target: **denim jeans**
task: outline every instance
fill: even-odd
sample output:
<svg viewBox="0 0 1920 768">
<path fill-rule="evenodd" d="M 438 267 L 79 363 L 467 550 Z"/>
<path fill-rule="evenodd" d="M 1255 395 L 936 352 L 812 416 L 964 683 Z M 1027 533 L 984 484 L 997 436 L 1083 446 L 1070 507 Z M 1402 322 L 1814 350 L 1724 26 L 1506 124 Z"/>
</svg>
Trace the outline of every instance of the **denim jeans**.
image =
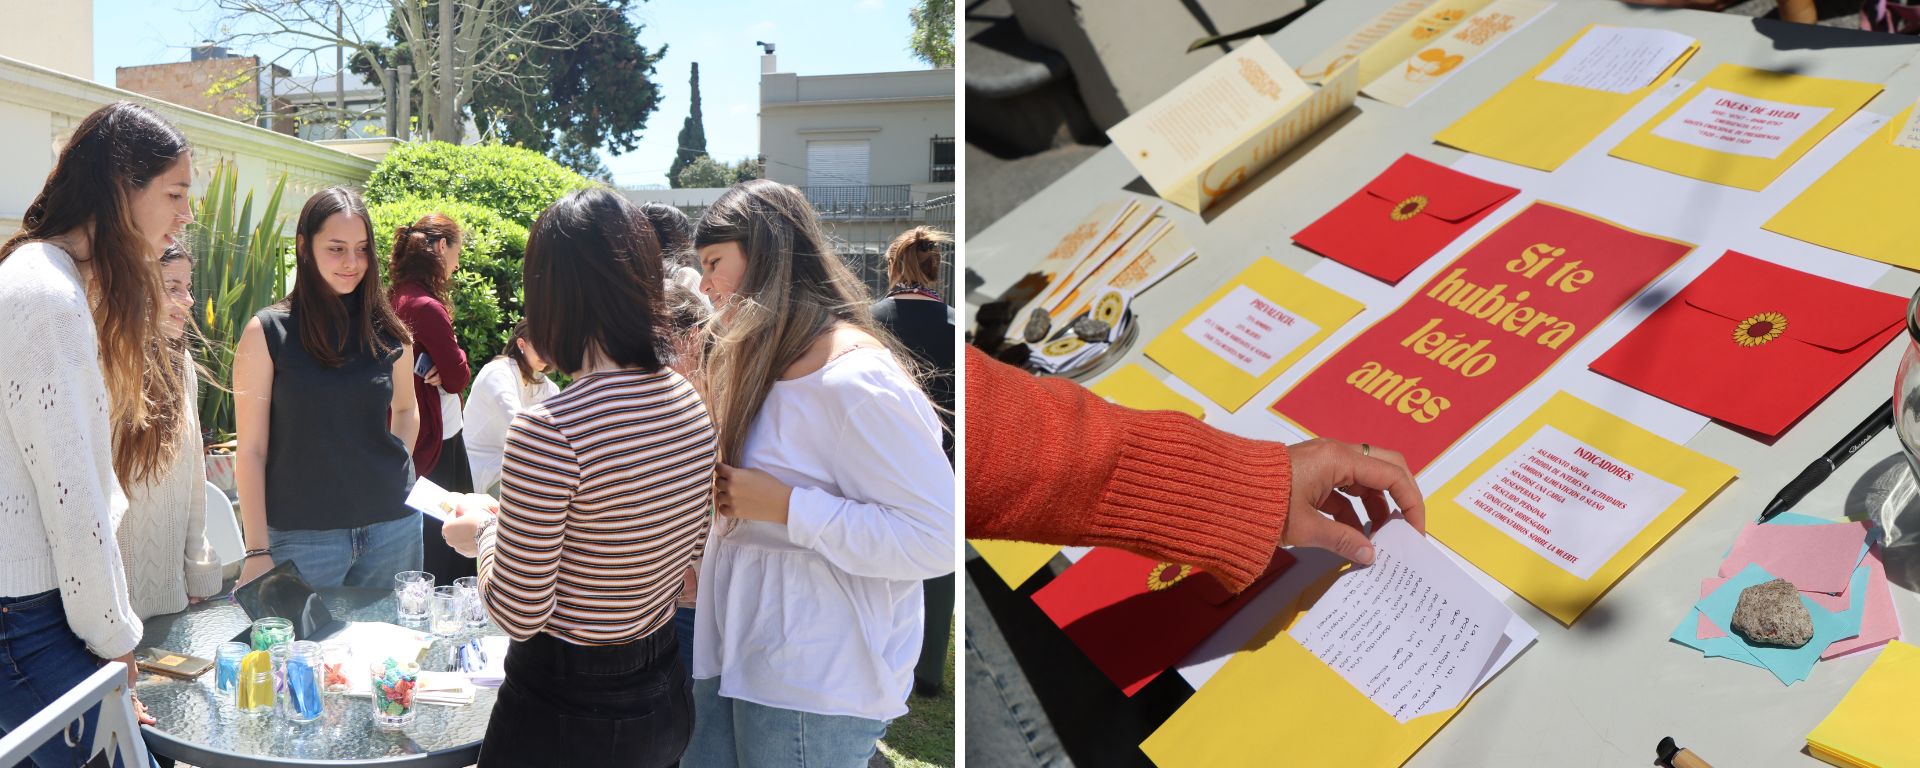
<svg viewBox="0 0 1920 768">
<path fill-rule="evenodd" d="M 511 643 L 504 663 L 506 675 L 491 715 L 478 762 L 479 768 L 534 766 L 541 768 L 592 768 L 600 766 L 627 768 L 663 768 L 678 764 L 691 736 L 693 713 L 688 671 L 679 663 L 674 632 L 665 627 L 641 639 L 615 646 L 581 646 L 539 632 L 528 641 Z"/>
<path fill-rule="evenodd" d="M 719 696 L 719 677 L 694 681 L 695 731 L 684 761 L 686 768 L 866 768 L 887 728 L 889 722 L 849 716 L 824 715 L 785 709 Z"/>
<path fill-rule="evenodd" d="M 967 728 L 965 763 L 976 768 L 1071 768 L 1073 763 L 1066 753 L 1035 693 L 972 579 L 969 575 L 966 586 L 964 645 L 967 654 L 965 703 Z"/>
<path fill-rule="evenodd" d="M 692 660 L 695 626 L 695 608 L 690 606 L 677 607 L 673 623 L 674 630 L 679 646 L 679 655 L 683 664 L 690 671 L 693 664 Z"/>
<path fill-rule="evenodd" d="M 58 590 L 20 597 L 0 597 L 0 736 L 24 723 L 100 669 L 101 662 L 69 628 Z M 71 725 L 65 734 L 58 734 L 31 754 L 31 761 L 42 768 L 71 768 L 86 762 L 99 712 L 96 706 L 87 712 L 77 730 Z M 80 746 L 68 746 L 65 735 L 74 735 Z"/>
<path fill-rule="evenodd" d="M 393 575 L 403 571 L 420 570 L 423 563 L 422 514 L 416 511 L 399 519 L 357 528 L 313 530 L 295 529 L 269 529 L 269 543 L 275 562 L 294 561 L 305 581 L 317 588 L 341 586 L 382 588 L 393 586 Z"/>
</svg>

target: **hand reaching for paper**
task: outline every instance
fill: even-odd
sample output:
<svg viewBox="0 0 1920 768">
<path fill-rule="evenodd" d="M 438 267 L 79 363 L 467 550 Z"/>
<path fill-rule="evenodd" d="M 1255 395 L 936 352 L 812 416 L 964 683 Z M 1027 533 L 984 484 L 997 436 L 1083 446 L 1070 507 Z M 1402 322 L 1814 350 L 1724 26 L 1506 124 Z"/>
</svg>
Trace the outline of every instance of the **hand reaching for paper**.
<svg viewBox="0 0 1920 768">
<path fill-rule="evenodd" d="M 453 518 L 444 523 L 442 529 L 443 538 L 450 547 L 463 556 L 476 557 L 478 553 L 478 535 L 483 523 L 497 515 L 499 508 L 498 501 L 484 494 L 458 494 L 443 503 L 443 507 L 450 505 Z"/>
<path fill-rule="evenodd" d="M 1350 444 L 1328 439 L 1315 439 L 1288 447 L 1292 471 L 1289 511 L 1281 539 L 1282 544 L 1322 548 L 1363 566 L 1373 561 L 1373 549 L 1362 531 L 1362 523 L 1351 501 L 1336 491 L 1343 490 L 1360 499 L 1375 530 L 1386 523 L 1392 513 L 1388 496 L 1414 528 L 1424 534 L 1424 501 L 1401 453 L 1387 449 Z"/>
</svg>

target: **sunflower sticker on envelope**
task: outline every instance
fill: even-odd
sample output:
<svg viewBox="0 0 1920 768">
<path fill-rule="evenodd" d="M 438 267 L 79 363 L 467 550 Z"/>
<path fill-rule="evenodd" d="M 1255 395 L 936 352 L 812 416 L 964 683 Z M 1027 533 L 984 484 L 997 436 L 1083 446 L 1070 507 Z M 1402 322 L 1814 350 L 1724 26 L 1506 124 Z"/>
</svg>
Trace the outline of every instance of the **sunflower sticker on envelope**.
<svg viewBox="0 0 1920 768">
<path fill-rule="evenodd" d="M 1882 349 L 1899 331 L 1906 303 L 1903 298 L 1812 275 L 1730 250 L 1590 366 L 1592 370 L 1680 406 L 1769 438 L 1777 437 Z"/>
<path fill-rule="evenodd" d="M 1393 285 L 1518 192 L 1513 188 L 1476 178 L 1407 154 L 1342 203 L 1293 237 L 1300 246 Z"/>
</svg>

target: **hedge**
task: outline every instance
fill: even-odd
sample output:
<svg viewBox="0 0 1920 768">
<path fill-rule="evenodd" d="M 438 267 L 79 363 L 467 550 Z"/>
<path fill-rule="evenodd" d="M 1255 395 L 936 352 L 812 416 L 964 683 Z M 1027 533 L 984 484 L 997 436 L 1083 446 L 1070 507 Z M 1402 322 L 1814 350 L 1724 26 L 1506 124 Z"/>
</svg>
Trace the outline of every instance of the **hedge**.
<svg viewBox="0 0 1920 768">
<path fill-rule="evenodd" d="M 540 212 L 567 193 L 594 185 L 591 181 L 539 153 L 530 150 L 500 145 L 457 146 L 438 141 L 394 147 L 372 174 L 365 187 L 365 198 L 370 205 L 412 199 L 438 199 L 459 200 L 492 210 L 508 220 L 529 228 Z"/>
</svg>

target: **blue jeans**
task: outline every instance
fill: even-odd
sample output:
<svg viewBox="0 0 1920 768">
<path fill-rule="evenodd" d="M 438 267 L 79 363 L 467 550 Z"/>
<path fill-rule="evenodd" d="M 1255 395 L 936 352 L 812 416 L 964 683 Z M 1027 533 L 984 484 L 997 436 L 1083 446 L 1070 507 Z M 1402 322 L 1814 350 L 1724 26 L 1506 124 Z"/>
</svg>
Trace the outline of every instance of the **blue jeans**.
<svg viewBox="0 0 1920 768">
<path fill-rule="evenodd" d="M 420 570 L 423 564 L 422 514 L 416 511 L 399 519 L 357 528 L 313 530 L 295 529 L 269 529 L 269 543 L 275 563 L 293 560 L 305 581 L 316 588 L 341 586 L 385 588 L 393 586 L 393 576 L 401 571 Z"/>
<path fill-rule="evenodd" d="M 1072 768 L 1073 762 L 1066 754 L 1038 698 L 1007 643 L 971 576 L 966 580 L 964 645 L 967 656 L 965 710 L 967 728 L 965 763 L 972 768 Z"/>
<path fill-rule="evenodd" d="M 693 738 L 682 761 L 686 768 L 866 768 L 888 726 L 888 722 L 849 716 L 822 715 L 772 707 L 718 695 L 719 677 L 693 680 L 695 723 Z"/>
<path fill-rule="evenodd" d="M 12 731 L 98 671 L 101 663 L 69 628 L 58 590 L 20 597 L 0 597 L 0 736 Z M 77 734 L 70 725 L 66 735 L 74 735 L 79 746 L 68 746 L 65 736 L 58 734 L 33 752 L 30 759 L 41 768 L 70 768 L 86 762 L 99 712 L 97 705 L 86 713 Z"/>
</svg>

